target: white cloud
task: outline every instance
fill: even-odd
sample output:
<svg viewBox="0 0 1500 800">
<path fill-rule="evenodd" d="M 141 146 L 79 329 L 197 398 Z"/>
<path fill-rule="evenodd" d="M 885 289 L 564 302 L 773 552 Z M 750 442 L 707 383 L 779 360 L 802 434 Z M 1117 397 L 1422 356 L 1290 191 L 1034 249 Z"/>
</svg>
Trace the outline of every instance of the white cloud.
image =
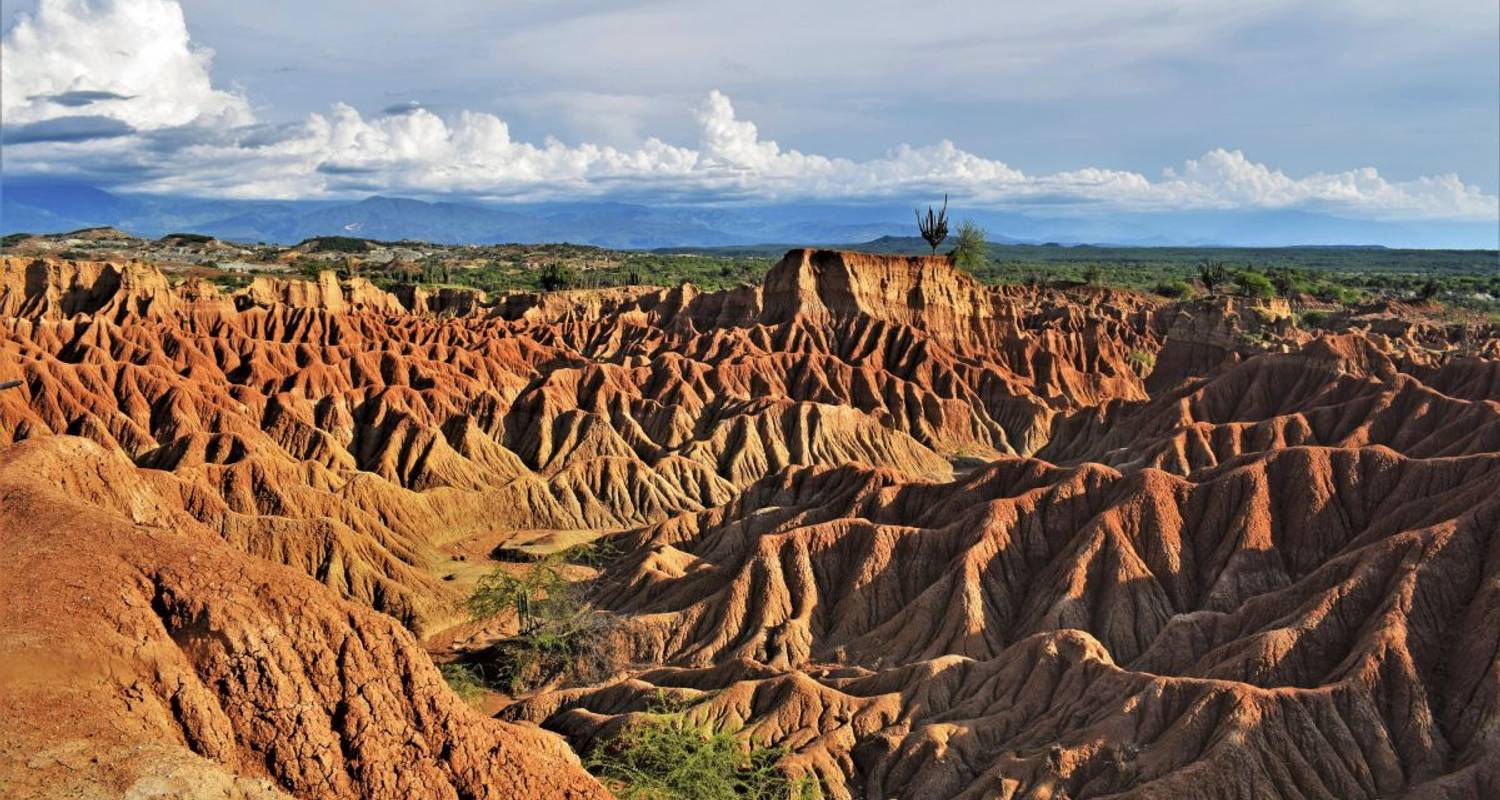
<svg viewBox="0 0 1500 800">
<path fill-rule="evenodd" d="M 0 111 L 7 125 L 23 124 L 75 113 L 82 100 L 90 114 L 112 118 L 143 130 L 190 124 L 229 126 L 246 124 L 252 119 L 247 101 L 237 94 L 213 88 L 210 79 L 211 52 L 191 46 L 182 10 L 174 0 L 41 0 L 34 15 L 20 15 L 0 46 L 0 58 L 6 66 L 0 78 Z"/>
<path fill-rule="evenodd" d="M 1371 167 L 1336 173 L 1320 173 L 1298 178 L 1247 159 L 1242 152 L 1216 149 L 1195 160 L 1188 160 L 1182 170 L 1166 170 L 1165 180 L 1152 188 L 1166 198 L 1190 206 L 1217 207 L 1255 206 L 1273 208 L 1314 205 L 1349 211 L 1365 210 L 1394 212 L 1415 216 L 1469 216 L 1485 219 L 1497 215 L 1497 199 L 1463 182 L 1455 175 L 1424 177 L 1404 182 L 1389 182 Z"/>
<path fill-rule="evenodd" d="M 966 152 L 947 140 L 928 146 L 901 145 L 874 159 L 856 160 L 784 148 L 737 115 L 730 98 L 713 90 L 696 112 L 699 135 L 696 147 L 673 145 L 651 136 L 635 147 L 516 141 L 505 121 L 492 114 L 466 111 L 444 117 L 415 102 L 401 112 L 366 116 L 344 103 L 280 129 L 256 124 L 245 97 L 211 85 L 210 54 L 191 45 L 179 6 L 169 0 L 42 0 L 36 15 L 22 17 L 4 38 L 4 117 L 9 130 L 26 130 L 28 141 L 11 144 L 5 169 L 13 173 L 134 175 L 128 188 L 157 192 L 276 198 L 361 195 L 373 192 L 491 197 L 597 196 L 626 191 L 764 199 L 893 197 L 941 192 L 995 207 L 1074 203 L 1121 209 L 1312 208 L 1380 218 L 1496 219 L 1500 201 L 1451 175 L 1392 182 L 1370 168 L 1295 178 L 1234 151 L 1215 149 L 1153 180 L 1137 172 L 1094 168 L 1031 176 L 1000 161 Z M 136 129 L 126 136 L 96 121 L 82 124 L 80 115 L 116 120 Z M 53 128 L 72 137 L 46 136 Z"/>
</svg>

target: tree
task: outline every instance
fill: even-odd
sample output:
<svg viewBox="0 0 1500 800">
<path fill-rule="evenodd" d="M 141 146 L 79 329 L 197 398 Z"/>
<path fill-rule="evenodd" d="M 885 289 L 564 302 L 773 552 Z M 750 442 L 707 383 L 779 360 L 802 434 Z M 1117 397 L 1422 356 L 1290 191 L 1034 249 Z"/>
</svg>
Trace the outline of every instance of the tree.
<svg viewBox="0 0 1500 800">
<path fill-rule="evenodd" d="M 919 210 L 914 210 L 919 228 L 922 237 L 930 246 L 934 255 L 938 246 L 947 238 L 948 230 L 946 212 L 948 198 L 945 194 L 941 211 L 935 213 L 929 204 L 925 219 Z"/>
<path fill-rule="evenodd" d="M 1086 284 L 1093 286 L 1101 285 L 1102 279 L 1102 271 L 1098 264 L 1091 263 L 1086 265 L 1083 271 L 1083 279 Z"/>
<path fill-rule="evenodd" d="M 957 228 L 957 243 L 951 255 L 956 266 L 971 273 L 975 273 L 983 269 L 988 264 L 988 248 L 986 231 L 971 220 L 964 220 Z"/>
<path fill-rule="evenodd" d="M 570 288 L 577 284 L 577 277 L 572 269 L 557 263 L 551 263 L 542 268 L 539 278 L 540 288 L 544 291 L 555 291 Z"/>
<path fill-rule="evenodd" d="M 1235 282 L 1245 296 L 1257 299 L 1269 299 L 1276 296 L 1276 289 L 1271 280 L 1261 273 L 1251 270 L 1242 270 L 1235 275 Z"/>
</svg>

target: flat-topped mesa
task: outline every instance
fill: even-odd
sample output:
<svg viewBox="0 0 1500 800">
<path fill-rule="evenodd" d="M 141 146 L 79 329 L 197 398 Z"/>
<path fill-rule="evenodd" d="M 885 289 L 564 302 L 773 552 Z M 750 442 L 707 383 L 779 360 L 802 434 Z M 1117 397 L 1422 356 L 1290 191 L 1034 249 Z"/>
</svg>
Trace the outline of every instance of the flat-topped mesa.
<svg viewBox="0 0 1500 800">
<path fill-rule="evenodd" d="M 768 274 L 764 283 L 762 321 L 775 324 L 797 317 L 820 322 L 863 315 L 871 318 L 918 328 L 950 338 L 965 338 L 982 332 L 997 316 L 996 296 L 968 275 L 956 269 L 946 257 L 874 255 L 843 251 L 802 249 L 790 251 Z"/>
</svg>

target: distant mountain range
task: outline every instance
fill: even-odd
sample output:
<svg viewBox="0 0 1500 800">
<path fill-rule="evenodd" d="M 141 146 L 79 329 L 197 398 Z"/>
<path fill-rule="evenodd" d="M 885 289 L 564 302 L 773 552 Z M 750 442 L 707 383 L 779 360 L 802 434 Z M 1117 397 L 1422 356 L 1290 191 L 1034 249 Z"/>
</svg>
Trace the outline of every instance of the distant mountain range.
<svg viewBox="0 0 1500 800">
<path fill-rule="evenodd" d="M 851 243 L 912 234 L 911 203 L 788 203 L 768 205 L 647 204 L 601 201 L 534 203 L 501 205 L 372 196 L 358 201 L 249 201 L 116 193 L 80 183 L 0 183 L 0 233 L 54 233 L 94 226 L 113 226 L 138 236 L 157 237 L 173 232 L 192 232 L 240 242 L 295 243 L 314 236 L 343 235 L 385 240 L 411 239 L 450 244 L 564 242 L 628 249 L 729 246 L 768 243 Z M 1086 243 L 1145 246 L 1179 245 L 1202 246 L 1369 245 L 1426 248 L 1495 248 L 1500 242 L 1500 222 L 1391 222 L 1349 219 L 1301 211 L 1213 211 L 1046 216 L 1027 213 L 952 208 L 954 220 L 970 217 L 988 229 L 991 241 L 1002 243 Z"/>
</svg>

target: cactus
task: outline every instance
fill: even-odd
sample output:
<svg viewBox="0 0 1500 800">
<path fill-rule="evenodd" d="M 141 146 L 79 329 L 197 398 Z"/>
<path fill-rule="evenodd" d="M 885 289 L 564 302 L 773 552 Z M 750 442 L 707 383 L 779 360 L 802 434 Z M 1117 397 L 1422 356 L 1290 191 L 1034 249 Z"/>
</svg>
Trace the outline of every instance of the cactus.
<svg viewBox="0 0 1500 800">
<path fill-rule="evenodd" d="M 1213 295 L 1217 286 L 1228 281 L 1230 277 L 1229 272 L 1222 262 L 1211 260 L 1204 260 L 1197 267 L 1199 279 L 1203 284 L 1208 294 Z"/>
<path fill-rule="evenodd" d="M 941 210 L 935 214 L 930 205 L 929 205 L 925 219 L 919 210 L 914 211 L 922 238 L 930 245 L 935 256 L 937 246 L 947 237 L 948 231 L 946 211 L 948 199 L 946 193 Z"/>
</svg>

